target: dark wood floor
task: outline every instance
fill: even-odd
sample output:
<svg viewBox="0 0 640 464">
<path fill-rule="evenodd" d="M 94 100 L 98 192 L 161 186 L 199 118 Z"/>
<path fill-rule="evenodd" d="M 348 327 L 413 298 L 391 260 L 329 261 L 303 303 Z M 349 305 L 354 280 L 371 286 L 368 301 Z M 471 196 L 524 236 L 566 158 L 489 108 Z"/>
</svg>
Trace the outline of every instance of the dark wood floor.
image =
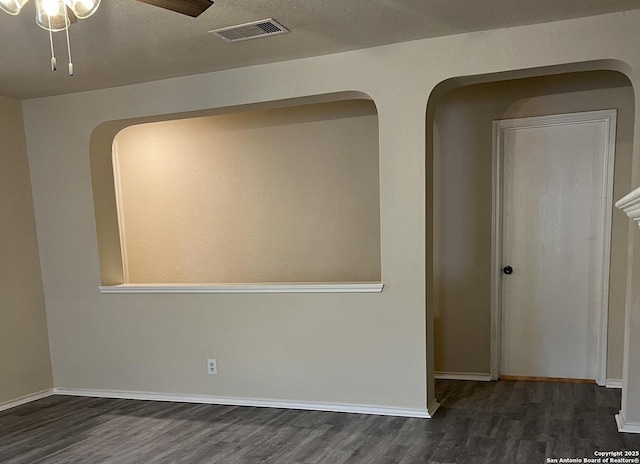
<svg viewBox="0 0 640 464">
<path fill-rule="evenodd" d="M 227 464 L 274 463 L 290 464 L 353 463 L 476 463 L 543 464 L 547 457 L 593 457 L 593 451 L 640 450 L 640 435 L 617 433 L 614 417 L 620 406 L 620 391 L 583 384 L 560 384 L 505 381 L 494 383 L 454 381 L 438 381 L 436 391 L 442 406 L 432 420 L 258 408 L 66 397 L 55 396 L 0 413 L 0 464 L 40 464 L 44 463 L 87 464 L 115 463 L 174 464 L 223 463 Z"/>
</svg>

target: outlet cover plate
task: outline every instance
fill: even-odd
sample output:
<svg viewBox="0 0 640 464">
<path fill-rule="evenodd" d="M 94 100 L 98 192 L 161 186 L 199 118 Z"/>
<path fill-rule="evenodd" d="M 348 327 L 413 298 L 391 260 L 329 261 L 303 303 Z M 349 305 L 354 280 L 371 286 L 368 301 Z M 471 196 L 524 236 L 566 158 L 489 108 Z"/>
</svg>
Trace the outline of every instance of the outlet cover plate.
<svg viewBox="0 0 640 464">
<path fill-rule="evenodd" d="M 207 371 L 209 375 L 217 375 L 217 363 L 216 359 L 207 359 Z"/>
</svg>

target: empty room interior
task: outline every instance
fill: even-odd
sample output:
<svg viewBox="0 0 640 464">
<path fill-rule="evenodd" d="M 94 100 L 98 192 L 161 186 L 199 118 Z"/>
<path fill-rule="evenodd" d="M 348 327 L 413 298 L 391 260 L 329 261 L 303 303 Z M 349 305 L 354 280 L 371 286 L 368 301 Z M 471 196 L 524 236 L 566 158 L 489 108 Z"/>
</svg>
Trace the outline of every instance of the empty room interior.
<svg viewBox="0 0 640 464">
<path fill-rule="evenodd" d="M 399 0 L 302 2 L 234 0 L 0 0 L 0 35 L 3 39 L 0 97 L 0 463 L 19 464 L 72 463 L 463 463 L 640 462 L 640 20 L 640 5 L 634 0 L 490 1 Z"/>
</svg>

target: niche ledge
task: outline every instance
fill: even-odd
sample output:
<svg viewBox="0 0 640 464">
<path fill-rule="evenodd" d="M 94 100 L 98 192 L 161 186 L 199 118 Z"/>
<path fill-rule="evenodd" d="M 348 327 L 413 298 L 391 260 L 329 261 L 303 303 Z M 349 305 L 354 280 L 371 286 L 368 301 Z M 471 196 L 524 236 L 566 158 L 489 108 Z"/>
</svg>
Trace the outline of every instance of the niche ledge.
<svg viewBox="0 0 640 464">
<path fill-rule="evenodd" d="M 298 293 L 378 293 L 382 292 L 384 284 L 380 282 L 360 282 L 356 283 L 308 283 L 246 284 L 124 284 L 109 286 L 99 286 L 100 293 L 107 294 L 233 294 Z"/>
</svg>

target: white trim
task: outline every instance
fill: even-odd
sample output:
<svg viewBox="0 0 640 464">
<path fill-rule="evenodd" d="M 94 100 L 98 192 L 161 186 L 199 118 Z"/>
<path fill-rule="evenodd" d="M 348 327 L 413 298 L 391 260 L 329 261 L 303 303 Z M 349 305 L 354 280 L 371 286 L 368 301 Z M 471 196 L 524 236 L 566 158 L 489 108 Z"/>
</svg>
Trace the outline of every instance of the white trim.
<svg viewBox="0 0 640 464">
<path fill-rule="evenodd" d="M 633 433 L 640 434 L 640 424 L 631 424 L 626 422 L 621 410 L 615 417 L 618 429 L 619 432 L 628 433 Z"/>
<path fill-rule="evenodd" d="M 603 173 L 603 219 L 601 223 L 602 241 L 602 259 L 600 273 L 601 286 L 597 290 L 597 320 L 596 383 L 602 387 L 606 382 L 606 362 L 607 340 L 609 280 L 613 184 L 617 109 L 592 111 L 535 117 L 498 120 L 493 122 L 493 197 L 492 240 L 491 313 L 492 317 L 491 332 L 491 379 L 497 380 L 500 372 L 502 317 L 501 297 L 502 259 L 502 210 L 503 154 L 500 135 L 502 131 L 524 128 L 579 124 L 583 123 L 602 122 L 606 124 L 606 134 Z M 640 217 L 640 188 L 638 190 L 636 206 Z"/>
<path fill-rule="evenodd" d="M 427 408 L 427 417 L 425 418 L 433 418 L 435 413 L 439 408 L 440 407 L 440 403 L 436 400 L 434 400 Z"/>
<path fill-rule="evenodd" d="M 379 293 L 383 291 L 384 283 L 311 283 L 267 284 L 143 284 L 125 284 L 110 286 L 99 286 L 100 293 L 137 293 L 154 294 L 177 293 L 292 293 Z"/>
<path fill-rule="evenodd" d="M 491 380 L 498 381 L 500 373 L 502 312 L 501 307 L 502 244 L 502 169 L 502 150 L 500 144 L 500 130 L 499 121 L 494 121 L 492 139 L 492 161 L 493 165 L 492 180 L 492 242 L 491 265 L 491 321 L 490 368 Z"/>
<path fill-rule="evenodd" d="M 621 389 L 623 388 L 623 380 L 621 379 L 606 379 L 604 386 L 608 388 L 612 388 Z"/>
<path fill-rule="evenodd" d="M 21 397 L 14 400 L 8 401 L 0 404 L 0 412 L 26 404 L 35 401 L 51 396 L 55 393 L 53 389 L 48 389 L 42 391 Z"/>
<path fill-rule="evenodd" d="M 628 216 L 632 220 L 637 222 L 640 227 L 640 187 L 627 195 L 615 203 L 616 207 L 623 210 Z"/>
<path fill-rule="evenodd" d="M 603 236 L 603 254 L 600 273 L 601 281 L 598 329 L 598 338 L 596 378 L 597 385 L 606 386 L 608 330 L 610 266 L 611 258 L 611 242 L 613 207 L 614 169 L 616 142 L 617 118 L 617 110 L 613 109 L 597 112 L 591 112 L 591 114 L 599 113 L 606 125 L 606 152 L 604 156 L 604 171 L 603 175 L 604 187 L 604 216 L 600 225 Z"/>
<path fill-rule="evenodd" d="M 445 372 L 437 371 L 433 374 L 435 379 L 446 380 L 453 380 L 476 381 L 491 381 L 492 379 L 491 374 L 481 373 L 463 373 Z"/>
<path fill-rule="evenodd" d="M 634 266 L 633 260 L 629 259 L 627 264 L 625 314 L 623 360 L 623 387 L 620 412 L 616 417 L 619 431 L 626 432 L 625 421 L 623 411 L 628 410 L 627 405 L 630 400 L 629 390 L 628 386 L 629 380 L 629 371 L 631 367 L 629 362 L 631 346 L 630 345 L 632 322 L 632 309 L 635 303 L 632 290 L 635 284 Z M 632 221 L 629 228 L 628 250 L 629 256 L 633 256 L 634 249 L 633 228 L 633 221 L 636 221 L 640 226 L 640 188 L 637 188 L 616 202 L 615 206 L 623 211 Z"/>
<path fill-rule="evenodd" d="M 109 398 L 188 403 L 209 404 L 275 408 L 320 411 L 352 413 L 374 415 L 420 418 L 431 418 L 430 413 L 424 409 L 414 409 L 383 407 L 366 405 L 334 404 L 298 402 L 242 398 L 218 397 L 192 395 L 164 394 L 148 392 L 105 390 L 90 390 L 59 388 L 54 388 L 54 394 L 86 397 Z M 434 412 L 438 407 L 433 405 L 430 411 Z"/>
</svg>

